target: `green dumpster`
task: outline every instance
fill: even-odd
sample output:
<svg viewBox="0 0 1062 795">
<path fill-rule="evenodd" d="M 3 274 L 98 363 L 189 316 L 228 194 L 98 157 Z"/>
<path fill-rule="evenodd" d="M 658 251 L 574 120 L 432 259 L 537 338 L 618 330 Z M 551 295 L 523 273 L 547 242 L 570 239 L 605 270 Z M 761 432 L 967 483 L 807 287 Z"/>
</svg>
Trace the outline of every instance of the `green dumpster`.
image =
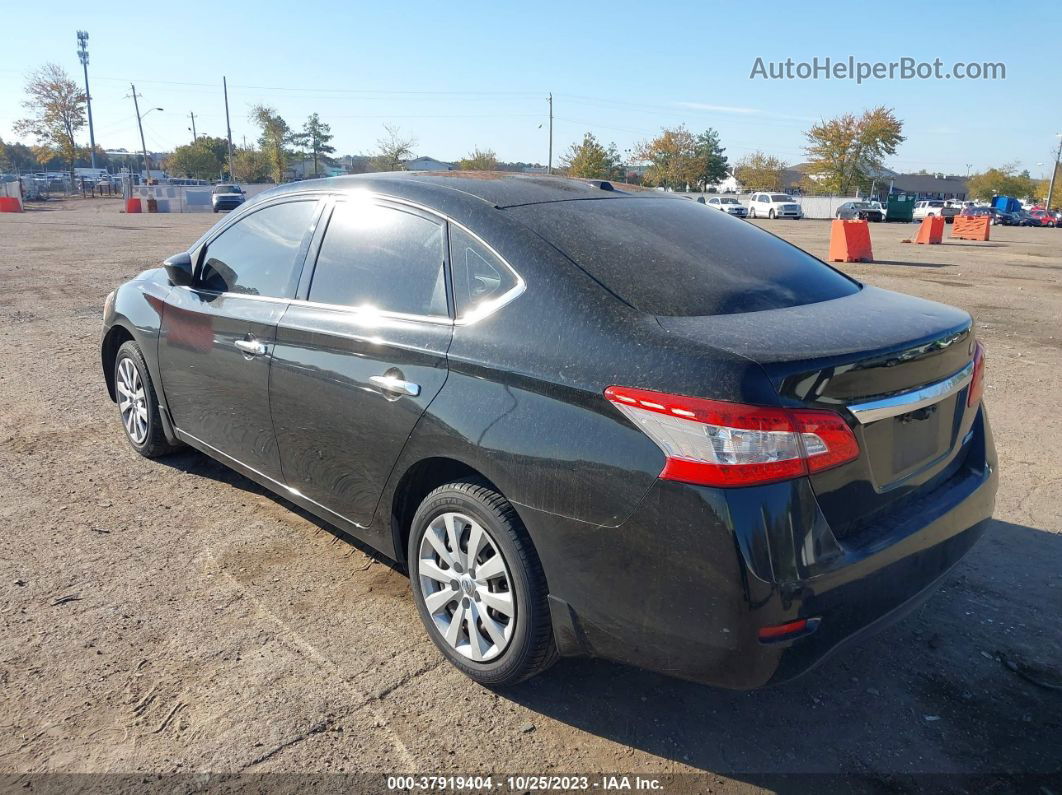
<svg viewBox="0 0 1062 795">
<path fill-rule="evenodd" d="M 913 219 L 913 211 L 916 197 L 902 194 L 898 195 L 889 196 L 886 209 L 886 221 L 891 222 L 911 222 Z"/>
</svg>

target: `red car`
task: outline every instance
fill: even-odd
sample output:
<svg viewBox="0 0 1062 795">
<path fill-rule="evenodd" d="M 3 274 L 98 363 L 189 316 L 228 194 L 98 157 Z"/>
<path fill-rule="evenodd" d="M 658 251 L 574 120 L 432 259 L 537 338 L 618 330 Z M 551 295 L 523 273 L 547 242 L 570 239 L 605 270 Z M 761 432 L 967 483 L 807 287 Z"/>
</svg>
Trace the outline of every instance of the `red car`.
<svg viewBox="0 0 1062 795">
<path fill-rule="evenodd" d="M 1055 227 L 1057 224 L 1057 218 L 1055 214 L 1049 211 L 1040 208 L 1036 208 L 1028 211 L 1028 218 L 1036 223 L 1035 225 L 1047 227 Z"/>
</svg>

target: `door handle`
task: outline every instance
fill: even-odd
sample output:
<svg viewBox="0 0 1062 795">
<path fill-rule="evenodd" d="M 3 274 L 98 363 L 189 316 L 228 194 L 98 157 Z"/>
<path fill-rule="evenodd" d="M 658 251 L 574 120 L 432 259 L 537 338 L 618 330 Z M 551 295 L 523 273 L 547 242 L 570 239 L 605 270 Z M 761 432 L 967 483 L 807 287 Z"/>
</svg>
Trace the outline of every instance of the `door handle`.
<svg viewBox="0 0 1062 795">
<path fill-rule="evenodd" d="M 394 376 L 386 375 L 377 375 L 370 377 L 370 381 L 388 391 L 397 394 L 415 397 L 420 394 L 421 388 L 418 384 L 403 380 Z"/>
<path fill-rule="evenodd" d="M 265 355 L 268 351 L 268 347 L 263 343 L 253 340 L 241 340 L 235 340 L 235 346 L 245 354 L 251 356 L 258 356 Z"/>
</svg>

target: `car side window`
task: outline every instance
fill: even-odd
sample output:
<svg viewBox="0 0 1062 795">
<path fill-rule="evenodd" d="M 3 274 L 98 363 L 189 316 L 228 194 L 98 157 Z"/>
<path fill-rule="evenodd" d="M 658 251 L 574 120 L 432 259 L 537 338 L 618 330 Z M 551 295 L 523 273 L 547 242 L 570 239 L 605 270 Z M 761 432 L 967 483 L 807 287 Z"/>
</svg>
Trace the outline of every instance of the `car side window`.
<svg viewBox="0 0 1062 795">
<path fill-rule="evenodd" d="M 491 302 L 505 295 L 520 283 L 516 274 L 486 246 L 462 228 L 450 225 L 451 262 L 458 319 L 467 318 L 488 308 Z"/>
<path fill-rule="evenodd" d="M 335 206 L 321 245 L 308 295 L 309 301 L 420 316 L 448 316 L 444 267 L 445 249 L 444 223 L 415 213 L 391 207 L 360 202 L 338 201 Z"/>
<path fill-rule="evenodd" d="M 316 206 L 316 200 L 299 200 L 269 206 L 243 217 L 207 244 L 196 287 L 211 291 L 282 298 L 293 297 L 298 279 L 298 256 Z"/>
</svg>

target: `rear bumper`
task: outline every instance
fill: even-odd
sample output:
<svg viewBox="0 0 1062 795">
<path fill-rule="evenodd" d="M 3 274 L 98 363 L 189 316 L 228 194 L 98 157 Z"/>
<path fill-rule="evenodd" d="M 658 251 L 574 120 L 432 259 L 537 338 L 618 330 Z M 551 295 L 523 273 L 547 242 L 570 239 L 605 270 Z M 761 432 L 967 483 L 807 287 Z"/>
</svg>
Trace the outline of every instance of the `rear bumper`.
<svg viewBox="0 0 1062 795">
<path fill-rule="evenodd" d="M 522 510 L 542 559 L 550 588 L 555 632 L 562 653 L 599 656 L 672 675 L 723 687 L 749 689 L 782 682 L 805 672 L 844 645 L 888 625 L 919 604 L 981 536 L 992 514 L 997 486 L 996 458 L 987 420 L 982 412 L 963 468 L 917 504 L 853 539 L 837 542 L 825 522 L 806 479 L 743 489 L 715 489 L 658 481 L 634 514 L 617 528 L 598 527 Z M 803 618 L 821 618 L 814 633 L 788 642 L 765 644 L 758 641 L 757 630 Z"/>
</svg>

